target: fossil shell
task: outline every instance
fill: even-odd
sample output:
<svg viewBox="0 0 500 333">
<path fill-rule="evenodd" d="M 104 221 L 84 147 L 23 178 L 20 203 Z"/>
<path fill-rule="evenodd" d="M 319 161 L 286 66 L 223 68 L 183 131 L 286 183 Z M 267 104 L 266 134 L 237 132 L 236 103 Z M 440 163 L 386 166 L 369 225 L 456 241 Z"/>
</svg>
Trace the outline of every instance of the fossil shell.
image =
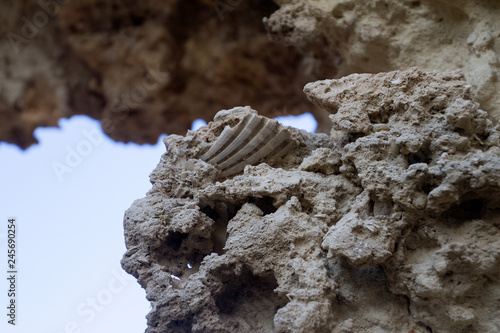
<svg viewBox="0 0 500 333">
<path fill-rule="evenodd" d="M 259 116 L 255 114 L 247 114 L 236 126 L 232 127 L 226 126 L 222 132 L 212 144 L 208 150 L 199 158 L 217 167 L 220 171 L 219 177 L 228 177 L 241 172 L 246 165 L 252 165 L 263 160 L 268 160 L 277 159 L 283 156 L 292 148 L 293 144 L 288 131 L 276 121 L 268 118 Z"/>
</svg>

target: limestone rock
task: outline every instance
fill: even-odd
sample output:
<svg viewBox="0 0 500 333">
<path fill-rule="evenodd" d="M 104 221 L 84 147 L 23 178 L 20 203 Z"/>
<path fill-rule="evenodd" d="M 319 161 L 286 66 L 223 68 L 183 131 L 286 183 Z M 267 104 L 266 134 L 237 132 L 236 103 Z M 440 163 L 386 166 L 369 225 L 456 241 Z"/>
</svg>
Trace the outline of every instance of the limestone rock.
<svg viewBox="0 0 500 333">
<path fill-rule="evenodd" d="M 218 110 L 236 105 L 252 105 L 270 117 L 311 112 L 320 118 L 326 114 L 309 103 L 301 91 L 305 83 L 322 77 L 313 75 L 297 50 L 269 40 L 261 20 L 279 7 L 269 0 L 234 1 L 230 2 L 200 0 L 192 1 L 144 1 L 138 2 L 102 1 L 8 0 L 0 3 L 0 18 L 4 23 L 0 28 L 0 141 L 7 141 L 25 148 L 36 142 L 32 134 L 34 129 L 41 126 L 57 126 L 59 119 L 77 114 L 86 114 L 101 121 L 103 130 L 116 141 L 143 143 L 156 143 L 161 134 L 184 133 L 196 118 L 211 120 Z"/>
<path fill-rule="evenodd" d="M 496 1 L 486 1 L 474 2 L 463 0 L 458 1 L 408 0 L 361 1 L 351 0 L 300 0 L 296 1 L 280 1 L 280 8 L 265 20 L 269 35 L 275 40 L 295 46 L 315 63 L 315 68 L 320 72 L 333 64 L 337 67 L 339 76 L 351 73 L 375 73 L 396 70 L 405 70 L 414 66 L 427 71 L 441 71 L 461 69 L 480 103 L 482 109 L 490 113 L 496 121 L 500 120 L 500 83 L 498 79 L 500 72 L 500 4 Z"/>
<path fill-rule="evenodd" d="M 308 133 L 291 128 L 286 129 L 296 148 L 278 159 L 264 158 L 247 166 L 237 174 L 220 178 L 219 169 L 198 158 L 227 126 L 234 127 L 254 111 L 247 106 L 219 112 L 212 123 L 184 136 L 172 135 L 165 139 L 167 151 L 150 177 L 153 187 L 144 198 L 137 200 L 126 213 L 124 221 L 127 250 L 122 261 L 124 269 L 135 276 L 146 291 L 153 308 L 148 316 L 148 332 L 471 332 L 495 332 L 499 326 L 500 222 L 498 212 L 500 205 L 500 133 L 482 110 L 461 72 L 427 73 L 413 69 L 379 74 L 352 75 L 339 80 L 327 80 L 310 83 L 304 89 L 310 100 L 330 112 L 334 125 L 332 135 Z"/>
<path fill-rule="evenodd" d="M 311 112 L 317 118 L 320 132 L 326 132 L 331 128 L 326 113 L 308 103 L 300 91 L 305 83 L 326 78 L 338 78 L 351 73 L 373 73 L 408 69 L 415 66 L 425 71 L 461 69 L 480 105 L 497 123 L 500 118 L 500 41 L 500 4 L 496 1 L 478 1 L 386 0 L 373 2 L 349 0 L 219 0 L 118 2 L 109 0 L 101 1 L 7 0 L 0 3 L 0 18 L 4 23 L 0 28 L 0 140 L 13 143 L 25 148 L 36 142 L 32 134 L 34 129 L 41 126 L 57 126 L 58 119 L 78 114 L 86 114 L 100 121 L 105 132 L 118 142 L 155 143 L 160 134 L 184 133 L 196 118 L 210 120 L 218 110 L 236 105 L 251 105 L 263 115 L 270 117 Z"/>
</svg>

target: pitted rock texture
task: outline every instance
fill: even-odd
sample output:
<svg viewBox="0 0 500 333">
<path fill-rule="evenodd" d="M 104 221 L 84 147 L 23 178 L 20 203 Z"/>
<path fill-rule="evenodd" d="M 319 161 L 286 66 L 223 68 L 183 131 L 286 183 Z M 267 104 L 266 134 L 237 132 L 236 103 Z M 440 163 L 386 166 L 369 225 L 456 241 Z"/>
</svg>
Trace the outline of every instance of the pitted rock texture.
<svg viewBox="0 0 500 333">
<path fill-rule="evenodd" d="M 441 71 L 461 69 L 480 103 L 482 109 L 488 111 L 495 120 L 500 120 L 500 32 L 500 5 L 499 1 L 402 0 L 361 1 L 351 0 L 283 0 L 278 2 L 282 6 L 265 21 L 270 36 L 274 39 L 296 47 L 314 60 L 315 68 L 320 71 L 334 64 L 340 73 L 375 73 L 396 70 L 405 70 L 415 66 L 426 71 Z"/>
<path fill-rule="evenodd" d="M 0 5 L 0 141 L 12 142 L 25 149 L 36 142 L 32 131 L 39 126 L 57 126 L 59 118 L 80 114 L 86 114 L 101 121 L 103 129 L 113 140 L 140 143 L 156 143 L 160 134 L 185 133 L 196 118 L 211 120 L 218 110 L 236 105 L 252 105 L 270 117 L 311 112 L 320 119 L 327 116 L 308 101 L 301 92 L 303 85 L 313 80 L 329 77 L 333 73 L 325 73 L 320 77 L 314 75 L 297 50 L 268 39 L 262 20 L 279 7 L 270 0 L 226 1 L 197 0 L 193 1 L 114 1 L 6 0 Z"/>
<path fill-rule="evenodd" d="M 428 73 L 413 69 L 379 74 L 351 75 L 339 80 L 327 80 L 310 83 L 304 89 L 309 99 L 331 113 L 334 126 L 331 135 L 309 133 L 286 127 L 295 148 L 279 159 L 266 158 L 233 176 L 219 179 L 220 170 L 198 158 L 216 139 L 226 126 L 235 127 L 247 114 L 257 113 L 248 106 L 220 111 L 210 124 L 184 136 L 172 135 L 165 139 L 167 151 L 150 177 L 153 187 L 144 198 L 135 201 L 125 215 L 124 222 L 127 251 L 121 265 L 137 278 L 151 302 L 147 332 L 497 332 L 499 327 L 500 261 L 500 133 L 482 110 L 460 72 Z"/>
<path fill-rule="evenodd" d="M 481 106 L 496 121 L 500 120 L 500 19 L 499 1 L 403 0 L 360 1 L 350 0 L 264 0 L 122 1 L 7 0 L 0 3 L 0 48 L 0 141 L 10 142 L 25 148 L 36 142 L 32 131 L 39 126 L 57 126 L 58 119 L 78 114 L 86 114 L 101 121 L 103 129 L 113 140 L 140 143 L 156 143 L 160 134 L 184 133 L 196 118 L 210 120 L 218 110 L 236 105 L 251 105 L 268 117 L 311 112 L 319 122 L 318 131 L 327 132 L 331 125 L 322 111 L 308 103 L 300 91 L 305 83 L 326 78 L 337 78 L 352 73 L 403 70 L 416 66 L 423 70 L 462 70 Z"/>
</svg>

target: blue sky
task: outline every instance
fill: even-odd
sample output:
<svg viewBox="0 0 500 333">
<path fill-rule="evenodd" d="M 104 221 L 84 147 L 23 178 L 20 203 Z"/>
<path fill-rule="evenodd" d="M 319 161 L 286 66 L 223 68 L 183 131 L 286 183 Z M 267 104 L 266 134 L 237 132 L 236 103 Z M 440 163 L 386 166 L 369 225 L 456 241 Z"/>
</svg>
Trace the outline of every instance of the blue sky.
<svg viewBox="0 0 500 333">
<path fill-rule="evenodd" d="M 143 197 L 150 188 L 149 176 L 166 149 L 159 138 L 157 145 L 117 144 L 102 133 L 99 122 L 85 116 L 75 116 L 70 119 L 60 119 L 59 128 L 39 128 L 34 133 L 40 143 L 24 151 L 10 144 L 0 143 L 0 265 L 5 275 L 7 270 L 7 219 L 14 216 L 17 221 L 18 280 L 17 314 L 16 327 L 7 324 L 7 278 L 0 279 L 1 332 L 82 333 L 101 333 L 115 331 L 126 333 L 144 332 L 146 325 L 145 315 L 149 312 L 149 304 L 145 298 L 145 293 L 133 278 L 121 269 L 120 260 L 125 250 L 122 221 L 124 212 L 137 199 Z M 276 119 L 287 125 L 314 131 L 317 124 L 309 113 L 298 117 L 281 117 Z M 204 121 L 195 121 L 194 126 L 204 125 Z"/>
</svg>

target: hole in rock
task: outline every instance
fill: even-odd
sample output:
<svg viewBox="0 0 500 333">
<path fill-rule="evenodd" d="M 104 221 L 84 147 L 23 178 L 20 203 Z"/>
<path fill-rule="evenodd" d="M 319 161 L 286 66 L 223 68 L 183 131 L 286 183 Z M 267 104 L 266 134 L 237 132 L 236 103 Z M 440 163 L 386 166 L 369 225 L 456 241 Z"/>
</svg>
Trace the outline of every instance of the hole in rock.
<svg viewBox="0 0 500 333">
<path fill-rule="evenodd" d="M 169 234 L 166 239 L 165 244 L 169 247 L 173 249 L 174 251 L 178 251 L 182 245 L 182 241 L 188 237 L 188 235 L 180 232 L 169 232 Z"/>
<path fill-rule="evenodd" d="M 481 134 L 478 134 L 479 139 L 484 142 L 485 141 L 487 140 L 490 134 L 491 133 L 485 133 Z"/>
<path fill-rule="evenodd" d="M 132 25 L 137 26 L 138 26 L 142 25 L 145 19 L 146 18 L 142 17 L 136 15 L 132 15 L 131 17 L 131 21 Z"/>
<path fill-rule="evenodd" d="M 276 209 L 273 204 L 274 199 L 272 197 L 266 196 L 267 197 L 259 198 L 250 198 L 249 202 L 254 204 L 260 209 L 261 209 L 265 216 L 266 215 L 271 214 L 277 211 L 277 207 Z"/>
<path fill-rule="evenodd" d="M 425 194 L 429 194 L 432 190 L 436 188 L 439 185 L 433 184 L 430 183 L 430 182 L 426 182 L 421 185 L 421 189 Z"/>
<path fill-rule="evenodd" d="M 352 143 L 356 141 L 357 139 L 366 136 L 362 133 L 347 133 L 341 137 L 339 141 L 340 146 L 342 147 L 350 143 Z"/>
<path fill-rule="evenodd" d="M 214 226 L 212 232 L 211 240 L 213 244 L 213 252 L 221 255 L 225 253 L 224 249 L 227 238 L 227 230 L 228 222 L 234 217 L 241 206 L 233 205 L 220 201 L 216 201 L 213 208 L 209 206 L 200 206 L 200 210 L 206 215 L 214 221 Z"/>
<path fill-rule="evenodd" d="M 301 206 L 302 212 L 307 213 L 305 214 L 310 214 L 313 212 L 314 208 L 314 204 L 310 202 L 310 201 L 306 199 L 303 193 L 297 196 L 297 197 Z M 287 199 L 290 200 L 290 198 Z"/>
<path fill-rule="evenodd" d="M 182 280 L 197 272 L 202 261 L 205 256 L 211 253 L 212 248 L 210 240 L 194 235 L 192 235 L 175 231 L 171 231 L 167 236 L 165 242 L 151 253 L 152 261 L 155 262 L 164 267 L 164 270 L 170 274 L 177 277 L 176 280 Z"/>
<path fill-rule="evenodd" d="M 368 209 L 368 215 L 371 216 L 387 216 L 391 214 L 393 205 L 394 205 L 392 201 L 376 201 L 370 198 Z"/>
<path fill-rule="evenodd" d="M 193 320 L 194 315 L 190 314 L 188 317 L 183 320 L 174 320 L 167 324 L 167 328 L 166 332 L 173 333 L 188 333 L 192 332 Z M 155 327 L 159 326 L 157 325 L 158 326 L 153 326 Z"/>
<path fill-rule="evenodd" d="M 334 18 L 337 19 L 342 19 L 344 16 L 343 11 L 338 8 L 334 8 L 331 13 Z M 327 93 L 327 91 L 324 92 Z"/>
<path fill-rule="evenodd" d="M 273 322 L 276 312 L 287 303 L 286 299 L 279 296 L 273 291 L 279 286 L 273 275 L 268 275 L 264 277 L 257 276 L 247 269 L 243 269 L 240 275 L 237 276 L 233 273 L 222 276 L 223 290 L 216 298 L 215 302 L 221 316 L 225 320 L 235 323 L 240 323 L 244 322 L 248 324 L 249 332 L 254 331 L 263 332 L 267 331 L 272 332 L 274 327 Z"/>
<path fill-rule="evenodd" d="M 450 222 L 459 222 L 459 223 L 475 219 L 481 219 L 485 211 L 486 202 L 484 198 L 478 198 L 470 197 L 474 195 L 469 195 L 461 200 L 459 204 L 452 205 L 448 210 L 443 213 L 443 218 Z"/>
<path fill-rule="evenodd" d="M 429 148 L 423 148 L 421 149 L 415 153 L 409 153 L 407 156 L 407 160 L 409 164 L 409 165 L 419 163 L 424 163 L 428 164 L 432 161 L 431 157 L 432 153 Z"/>
<path fill-rule="evenodd" d="M 384 124 L 388 123 L 389 119 L 389 117 L 392 112 L 391 110 L 383 110 L 387 112 L 380 112 L 378 109 L 377 112 L 370 112 L 368 113 L 368 117 L 372 125 L 373 124 Z"/>
</svg>

